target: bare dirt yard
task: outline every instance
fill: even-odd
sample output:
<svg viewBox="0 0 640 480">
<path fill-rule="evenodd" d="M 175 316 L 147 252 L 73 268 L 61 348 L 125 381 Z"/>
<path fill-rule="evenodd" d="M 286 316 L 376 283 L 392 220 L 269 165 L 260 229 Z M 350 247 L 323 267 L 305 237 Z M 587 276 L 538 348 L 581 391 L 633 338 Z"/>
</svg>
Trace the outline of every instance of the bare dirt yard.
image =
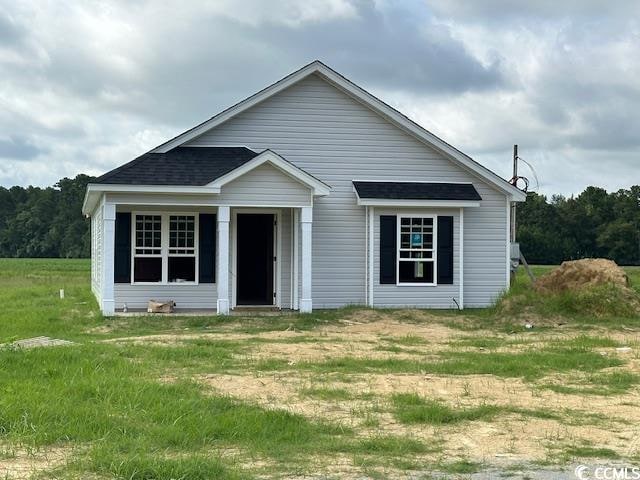
<svg viewBox="0 0 640 480">
<path fill-rule="evenodd" d="M 637 466 L 640 462 L 640 315 L 622 300 L 636 292 L 640 270 L 631 269 L 632 283 L 622 297 L 608 287 L 575 294 L 564 292 L 542 297 L 521 280 L 492 309 L 459 311 L 375 310 L 357 307 L 299 315 L 181 317 L 177 316 L 101 317 L 86 285 L 86 263 L 41 261 L 14 263 L 0 259 L 0 299 L 6 307 L 0 317 L 0 478 L 193 479 L 292 479 L 572 478 L 577 464 Z M 20 340 L 45 336 L 71 342 L 25 349 Z M 56 298 L 61 278 L 65 279 L 66 299 Z"/>
<path fill-rule="evenodd" d="M 404 458 L 408 463 L 443 466 L 472 471 L 484 465 L 512 469 L 525 464 L 561 463 L 576 457 L 633 458 L 640 454 L 640 393 L 635 386 L 638 381 L 640 334 L 634 331 L 591 330 L 588 335 L 572 327 L 502 333 L 491 330 L 466 331 L 447 325 L 440 316 L 420 311 L 378 312 L 358 309 L 328 325 L 305 331 L 290 329 L 239 334 L 231 325 L 226 332 L 161 334 L 112 339 L 107 341 L 174 348 L 189 342 L 233 341 L 245 346 L 237 356 L 239 363 L 253 368 L 232 368 L 228 371 L 164 372 L 160 381 L 194 380 L 211 394 L 229 396 L 270 409 L 282 409 L 316 421 L 328 421 L 354 431 L 359 438 L 405 438 L 429 445 L 428 450 Z M 318 467 L 319 471 L 344 478 L 363 474 L 346 456 L 337 462 Z M 387 478 L 403 478 L 407 471 L 389 464 L 380 469 Z M 577 364 L 562 358 L 576 354 L 586 355 Z M 494 362 L 504 365 L 498 375 L 490 372 Z M 414 418 L 404 416 L 405 411 L 413 411 Z M 454 320 L 464 324 L 464 316 Z"/>
</svg>

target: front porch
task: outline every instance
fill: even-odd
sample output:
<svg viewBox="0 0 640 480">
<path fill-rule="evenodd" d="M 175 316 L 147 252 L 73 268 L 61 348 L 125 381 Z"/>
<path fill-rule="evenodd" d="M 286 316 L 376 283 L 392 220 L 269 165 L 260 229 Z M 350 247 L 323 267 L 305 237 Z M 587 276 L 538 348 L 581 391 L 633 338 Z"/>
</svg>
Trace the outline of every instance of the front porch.
<svg viewBox="0 0 640 480">
<path fill-rule="evenodd" d="M 227 314 L 236 308 L 259 307 L 273 307 L 310 312 L 312 308 L 312 230 L 313 208 L 309 206 L 280 209 L 252 207 L 218 207 L 217 220 L 218 257 L 217 268 L 217 314 Z M 272 218 L 272 233 L 266 230 Z M 269 240 L 271 234 L 274 241 Z"/>
<path fill-rule="evenodd" d="M 308 312 L 312 310 L 311 245 L 313 210 L 310 206 L 273 208 L 254 206 L 163 206 L 105 202 L 101 236 L 104 243 L 103 267 L 113 265 L 113 269 L 104 268 L 100 300 L 104 315 L 145 315 L 147 302 L 152 300 L 177 302 L 175 315 L 191 315 L 230 314 L 236 310 L 254 308 Z M 184 231 L 176 230 L 173 225 L 180 227 L 178 220 L 185 223 Z"/>
<path fill-rule="evenodd" d="M 92 214 L 92 288 L 104 314 L 145 309 L 149 300 L 173 300 L 179 309 L 204 310 L 226 315 L 238 306 L 254 306 L 310 312 L 312 308 L 312 230 L 314 197 L 328 195 L 331 190 L 328 186 L 269 150 L 256 154 L 246 149 L 240 149 L 247 157 L 235 168 L 203 185 L 138 185 L 101 183 L 89 185 L 83 210 Z M 176 154 L 176 168 L 195 155 L 209 168 L 227 169 L 229 150 L 223 147 Z"/>
</svg>

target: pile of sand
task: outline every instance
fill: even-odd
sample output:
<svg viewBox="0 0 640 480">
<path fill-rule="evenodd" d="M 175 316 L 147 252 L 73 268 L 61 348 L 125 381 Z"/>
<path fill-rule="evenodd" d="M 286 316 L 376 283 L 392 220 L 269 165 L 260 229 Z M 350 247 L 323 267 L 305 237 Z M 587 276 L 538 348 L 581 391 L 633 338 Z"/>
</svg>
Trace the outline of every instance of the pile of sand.
<svg viewBox="0 0 640 480">
<path fill-rule="evenodd" d="M 624 270 L 617 265 L 614 261 L 600 258 L 594 259 L 589 258 L 573 261 L 565 261 L 560 266 L 549 273 L 539 278 L 535 284 L 536 290 L 551 292 L 558 292 L 566 290 L 578 290 L 587 287 L 610 284 L 626 289 L 629 285 L 629 279 Z"/>
</svg>

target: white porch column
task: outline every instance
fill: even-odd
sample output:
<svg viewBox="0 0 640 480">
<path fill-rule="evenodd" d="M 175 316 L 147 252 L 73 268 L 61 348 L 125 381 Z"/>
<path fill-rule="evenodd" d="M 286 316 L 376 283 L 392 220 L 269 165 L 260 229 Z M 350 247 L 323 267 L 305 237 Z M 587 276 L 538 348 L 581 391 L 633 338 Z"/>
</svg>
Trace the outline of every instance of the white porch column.
<svg viewBox="0 0 640 480">
<path fill-rule="evenodd" d="M 230 214 L 230 207 L 226 206 L 219 206 L 217 214 L 217 269 L 216 273 L 217 293 L 217 313 L 220 315 L 229 315 L 229 230 Z"/>
<path fill-rule="evenodd" d="M 299 236 L 299 219 L 300 215 L 298 209 L 294 207 L 293 211 L 292 232 L 293 232 L 292 239 L 293 243 L 292 254 L 292 264 L 293 266 L 292 271 L 292 310 L 299 310 Z"/>
<path fill-rule="evenodd" d="M 115 225 L 116 209 L 113 203 L 103 202 L 103 238 L 102 243 L 103 259 L 101 285 L 101 296 L 102 302 L 101 309 L 104 316 L 112 316 L 115 312 L 114 289 L 114 270 L 115 248 Z"/>
<path fill-rule="evenodd" d="M 464 208 L 460 208 L 459 217 L 459 309 L 462 310 L 464 309 Z"/>
<path fill-rule="evenodd" d="M 301 289 L 300 312 L 312 312 L 312 223 L 313 207 L 302 207 L 300 219 L 301 229 Z"/>
</svg>

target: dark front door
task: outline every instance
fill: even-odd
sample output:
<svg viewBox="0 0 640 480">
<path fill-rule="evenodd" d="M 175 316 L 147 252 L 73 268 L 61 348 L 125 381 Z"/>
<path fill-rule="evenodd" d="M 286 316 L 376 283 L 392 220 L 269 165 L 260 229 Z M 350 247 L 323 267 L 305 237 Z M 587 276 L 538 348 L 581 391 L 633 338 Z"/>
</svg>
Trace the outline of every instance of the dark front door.
<svg viewBox="0 0 640 480">
<path fill-rule="evenodd" d="M 237 214 L 237 305 L 274 305 L 273 277 L 274 269 L 274 214 Z"/>
</svg>

